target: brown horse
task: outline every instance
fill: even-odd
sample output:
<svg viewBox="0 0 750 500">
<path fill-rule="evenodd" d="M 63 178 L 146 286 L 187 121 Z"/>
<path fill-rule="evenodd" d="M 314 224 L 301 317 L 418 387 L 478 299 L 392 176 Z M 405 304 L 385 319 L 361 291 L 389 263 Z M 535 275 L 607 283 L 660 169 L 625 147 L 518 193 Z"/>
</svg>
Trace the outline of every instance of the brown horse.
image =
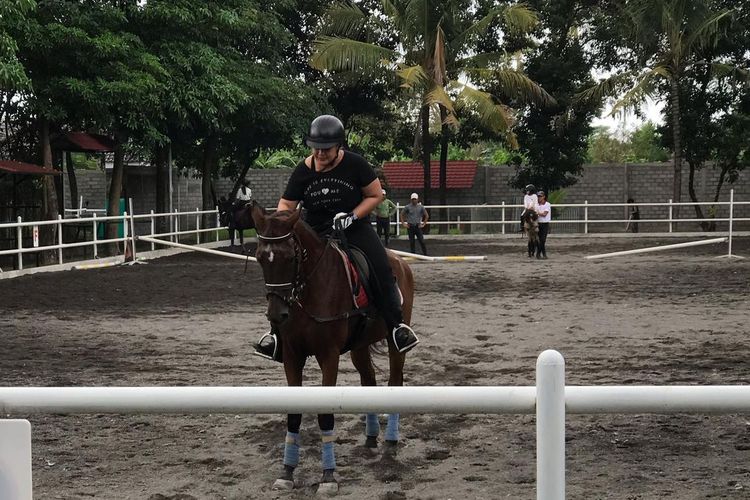
<svg viewBox="0 0 750 500">
<path fill-rule="evenodd" d="M 304 366 L 307 358 L 314 355 L 321 369 L 323 386 L 336 386 L 340 354 L 348 349 L 363 386 L 376 386 L 376 378 L 370 350 L 372 344 L 387 339 L 390 366 L 388 386 L 402 386 L 405 354 L 399 353 L 380 315 L 366 318 L 355 310 L 346 269 L 339 252 L 330 240 L 324 242 L 313 229 L 300 218 L 300 211 L 282 211 L 266 216 L 262 208 L 253 202 L 251 210 L 258 236 L 256 257 L 262 269 L 268 297 L 267 318 L 279 331 L 286 377 L 289 386 L 301 386 Z M 323 475 L 318 488 L 318 493 L 335 493 L 339 488 L 333 474 L 335 467 L 334 444 L 334 415 L 319 414 L 318 421 L 322 434 Z M 273 488 L 290 489 L 294 487 L 293 473 L 299 458 L 299 444 L 300 414 L 288 414 L 287 419 L 287 434 L 284 453 L 284 469 Z M 410 323 L 414 296 L 414 282 L 411 270 L 401 259 L 389 252 L 388 257 L 403 297 L 403 317 L 406 324 Z M 369 413 L 366 417 L 366 446 L 376 447 L 379 430 L 377 415 Z M 393 447 L 398 441 L 399 414 L 391 414 L 388 419 L 385 435 L 386 444 Z"/>
<path fill-rule="evenodd" d="M 234 243 L 235 231 L 239 234 L 240 245 L 244 252 L 244 242 L 243 233 L 245 229 L 251 229 L 255 228 L 254 222 L 250 213 L 250 204 L 242 204 L 238 205 L 233 202 L 222 197 L 219 201 L 218 206 L 219 216 L 219 220 L 222 226 L 228 227 L 231 248 L 235 247 Z"/>
<path fill-rule="evenodd" d="M 539 242 L 539 232 L 538 215 L 536 211 L 530 209 L 525 211 L 522 217 L 524 235 L 525 234 L 528 240 L 527 249 L 529 258 L 533 258 L 537 246 Z"/>
</svg>

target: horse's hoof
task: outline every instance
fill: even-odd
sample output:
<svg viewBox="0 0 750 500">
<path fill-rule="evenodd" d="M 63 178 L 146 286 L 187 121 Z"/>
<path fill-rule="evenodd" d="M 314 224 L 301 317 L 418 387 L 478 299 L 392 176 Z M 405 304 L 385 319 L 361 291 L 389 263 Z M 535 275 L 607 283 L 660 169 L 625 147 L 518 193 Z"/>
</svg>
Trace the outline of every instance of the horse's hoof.
<svg viewBox="0 0 750 500">
<path fill-rule="evenodd" d="M 365 446 L 367 448 L 377 448 L 378 444 L 377 437 L 375 436 L 368 436 L 366 437 Z"/>
<path fill-rule="evenodd" d="M 292 480 L 282 479 L 277 479 L 274 483 L 272 490 L 283 490 L 288 491 L 293 490 L 294 486 L 294 482 Z"/>
<path fill-rule="evenodd" d="M 319 484 L 317 491 L 318 496 L 319 495 L 332 496 L 337 494 L 339 488 L 337 482 L 324 482 Z"/>
</svg>

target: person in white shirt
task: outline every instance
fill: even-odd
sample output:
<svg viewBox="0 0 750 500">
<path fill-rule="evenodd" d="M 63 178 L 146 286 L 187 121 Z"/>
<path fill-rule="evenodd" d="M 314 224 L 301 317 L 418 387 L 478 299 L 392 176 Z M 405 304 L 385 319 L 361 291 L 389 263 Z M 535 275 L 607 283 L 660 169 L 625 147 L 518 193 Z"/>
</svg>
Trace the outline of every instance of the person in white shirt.
<svg viewBox="0 0 750 500">
<path fill-rule="evenodd" d="M 521 232 L 523 232 L 523 218 L 527 211 L 531 210 L 536 212 L 538 207 L 538 198 L 536 192 L 536 188 L 533 184 L 529 184 L 525 187 L 524 192 L 525 193 L 523 202 L 524 206 L 524 209 L 521 214 Z"/>
<path fill-rule="evenodd" d="M 243 179 L 241 186 L 237 192 L 235 205 L 241 205 L 251 201 L 252 197 L 252 191 L 249 185 L 249 180 Z"/>
<path fill-rule="evenodd" d="M 545 191 L 540 191 L 537 193 L 538 199 L 538 205 L 537 209 L 538 217 L 539 231 L 538 236 L 539 240 L 536 249 L 536 259 L 547 259 L 546 250 L 546 239 L 549 231 L 549 227 L 551 219 L 551 206 L 547 199 Z"/>
</svg>

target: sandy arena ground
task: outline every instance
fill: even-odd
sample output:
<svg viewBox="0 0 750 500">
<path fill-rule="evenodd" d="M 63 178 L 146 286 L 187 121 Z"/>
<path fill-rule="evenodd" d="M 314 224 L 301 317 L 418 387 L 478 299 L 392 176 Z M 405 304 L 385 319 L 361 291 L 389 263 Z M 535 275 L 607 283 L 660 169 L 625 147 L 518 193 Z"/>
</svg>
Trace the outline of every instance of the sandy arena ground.
<svg viewBox="0 0 750 500">
<path fill-rule="evenodd" d="M 585 255 L 682 241 L 675 239 L 572 239 L 551 237 L 548 243 L 549 261 L 526 260 L 522 239 L 427 242 L 434 255 L 485 254 L 488 262 L 413 263 L 418 289 L 413 323 L 423 342 L 407 359 L 407 385 L 533 385 L 536 356 L 546 348 L 557 348 L 566 358 L 568 384 L 745 384 L 749 374 L 750 260 L 716 259 L 727 250 L 725 244 L 594 261 L 583 260 Z M 0 365 L 5 386 L 285 385 L 282 367 L 251 355 L 251 344 L 265 328 L 265 302 L 259 266 L 251 264 L 246 275 L 241 261 L 185 253 L 136 266 L 41 274 L 0 281 Z M 320 475 L 319 433 L 314 415 L 303 417 L 303 453 L 293 493 L 270 490 L 281 466 L 285 419 L 283 415 L 139 416 L 97 415 L 31 415 L 35 499 L 136 499 L 159 500 L 272 498 L 301 499 L 312 495 Z M 659 499 L 750 498 L 750 422 L 748 416 L 572 415 L 567 423 L 567 492 L 570 499 Z M 395 458 L 363 447 L 364 424 L 356 414 L 337 416 L 339 497 L 355 499 L 535 499 L 535 436 L 533 415 L 403 415 L 401 443 Z M 356 385 L 359 379 L 345 355 L 339 384 Z M 735 240 L 734 253 L 750 257 L 750 240 Z M 307 384 L 318 384 L 318 368 L 308 363 Z M 399 240 L 394 247 L 405 250 L 409 244 Z"/>
</svg>

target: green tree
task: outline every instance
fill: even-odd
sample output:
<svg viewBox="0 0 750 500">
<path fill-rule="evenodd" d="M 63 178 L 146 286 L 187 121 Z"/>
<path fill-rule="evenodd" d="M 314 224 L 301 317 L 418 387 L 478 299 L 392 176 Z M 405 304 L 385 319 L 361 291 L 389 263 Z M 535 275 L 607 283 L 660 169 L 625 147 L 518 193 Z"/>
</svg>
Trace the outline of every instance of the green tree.
<svg viewBox="0 0 750 500">
<path fill-rule="evenodd" d="M 673 201 L 681 201 L 682 165 L 684 154 L 682 115 L 685 105 L 683 98 L 688 75 L 696 71 L 703 71 L 707 68 L 712 74 L 726 73 L 728 68 L 717 59 L 699 57 L 707 53 L 706 49 L 715 47 L 725 36 L 724 26 L 731 16 L 731 10 L 718 8 L 709 0 L 636 0 L 623 4 L 615 14 L 620 21 L 617 25 L 623 29 L 624 49 L 633 55 L 633 69 L 617 73 L 580 94 L 582 101 L 593 99 L 596 103 L 607 96 L 621 96 L 613 108 L 612 114 L 629 109 L 638 109 L 647 97 L 657 98 L 664 96 L 669 101 L 673 154 Z"/>
<path fill-rule="evenodd" d="M 29 82 L 25 69 L 17 57 L 18 45 L 13 33 L 18 26 L 26 22 L 26 17 L 36 6 L 36 2 L 32 0 L 4 0 L 0 5 L 0 90 L 22 89 L 28 86 Z"/>
<path fill-rule="evenodd" d="M 586 158 L 591 119 L 599 113 L 599 103 L 575 106 L 573 99 L 576 94 L 594 83 L 590 75 L 592 64 L 591 57 L 584 48 L 589 44 L 588 32 L 585 27 L 589 20 L 589 11 L 595 2 L 584 0 L 564 0 L 552 2 L 532 0 L 527 5 L 539 13 L 540 23 L 534 34 L 538 42 L 528 49 L 527 73 L 531 79 L 539 83 L 546 91 L 555 96 L 556 103 L 544 106 L 532 103 L 529 109 L 520 117 L 517 129 L 519 142 L 525 160 L 517 169 L 510 183 L 519 188 L 529 183 L 545 188 L 549 191 L 575 183 Z"/>
<path fill-rule="evenodd" d="M 154 144 L 159 171 L 163 171 L 166 160 L 165 148 L 171 143 L 178 166 L 196 169 L 201 174 L 203 209 L 213 208 L 217 202 L 213 181 L 219 172 L 237 177 L 236 187 L 263 148 L 287 146 L 301 131 L 302 114 L 310 114 L 301 104 L 307 92 L 290 74 L 294 67 L 285 57 L 294 39 L 281 23 L 276 4 L 251 0 L 174 2 L 163 0 L 148 1 L 139 17 L 139 33 L 149 49 L 160 58 L 167 74 L 165 97 L 161 103 L 165 140 Z M 162 200 L 166 190 L 158 189 Z M 160 176 L 161 185 L 166 177 Z"/>
<path fill-rule="evenodd" d="M 397 74 L 407 94 L 418 100 L 417 111 L 419 117 L 415 145 L 424 167 L 424 200 L 430 204 L 430 161 L 432 150 L 430 127 L 432 117 L 441 131 L 441 164 L 445 163 L 449 143 L 447 126 L 458 126 L 460 113 L 475 114 L 485 126 L 515 142 L 511 129 L 513 123 L 512 110 L 497 97 L 477 89 L 458 79 L 462 75 L 495 79 L 502 83 L 508 94 L 534 100 L 550 102 L 552 97 L 510 64 L 514 61 L 505 53 L 479 53 L 474 49 L 481 34 L 496 27 L 495 21 L 502 20 L 509 30 L 528 30 L 535 22 L 535 15 L 523 6 L 515 5 L 491 8 L 482 18 L 471 17 L 477 12 L 468 1 L 429 2 L 431 1 L 384 1 L 378 15 L 369 15 L 353 3 L 337 3 L 328 13 L 325 33 L 317 38 L 311 64 L 318 69 L 339 71 L 344 70 L 370 74 L 385 67 Z M 378 43 L 378 33 L 390 33 L 398 43 L 397 50 Z M 444 166 L 441 177 L 443 198 L 445 175 Z"/>
<path fill-rule="evenodd" d="M 18 26 L 15 35 L 19 45 L 18 55 L 26 70 L 31 82 L 30 91 L 20 96 L 30 113 L 36 117 L 39 128 L 39 148 L 44 165 L 51 166 L 52 160 L 49 138 L 51 129 L 59 129 L 63 123 L 72 123 L 109 132 L 117 141 L 112 177 L 109 189 L 108 214 L 117 213 L 122 185 L 125 143 L 132 132 L 155 133 L 150 118 L 153 109 L 157 109 L 160 92 L 159 81 L 162 71 L 157 59 L 147 53 L 137 37 L 128 31 L 129 17 L 137 2 L 79 4 L 75 2 L 49 1 L 41 4 L 24 24 Z M 115 225 L 110 225 L 107 236 L 114 237 Z M 57 216 L 48 210 L 47 217 Z"/>
</svg>

